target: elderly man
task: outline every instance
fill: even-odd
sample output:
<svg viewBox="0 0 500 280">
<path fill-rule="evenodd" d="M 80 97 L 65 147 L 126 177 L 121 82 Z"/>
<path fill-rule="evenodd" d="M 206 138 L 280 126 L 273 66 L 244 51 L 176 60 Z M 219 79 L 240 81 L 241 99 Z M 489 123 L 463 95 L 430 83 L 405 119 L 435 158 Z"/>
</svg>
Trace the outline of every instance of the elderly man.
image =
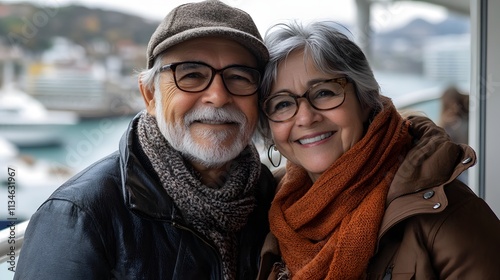
<svg viewBox="0 0 500 280">
<path fill-rule="evenodd" d="M 251 17 L 246 13 L 217 1 L 210 1 L 181 5 L 170 12 L 151 37 L 147 52 L 148 58 L 147 69 L 140 74 L 139 85 L 147 108 L 134 118 L 120 143 L 119 151 L 97 162 L 68 181 L 53 194 L 33 216 L 27 230 L 14 279 L 256 279 L 260 249 L 268 229 L 267 213 L 275 187 L 274 180 L 268 169 L 260 163 L 259 156 L 251 141 L 258 119 L 258 93 L 261 71 L 268 59 L 268 52 Z"/>
</svg>

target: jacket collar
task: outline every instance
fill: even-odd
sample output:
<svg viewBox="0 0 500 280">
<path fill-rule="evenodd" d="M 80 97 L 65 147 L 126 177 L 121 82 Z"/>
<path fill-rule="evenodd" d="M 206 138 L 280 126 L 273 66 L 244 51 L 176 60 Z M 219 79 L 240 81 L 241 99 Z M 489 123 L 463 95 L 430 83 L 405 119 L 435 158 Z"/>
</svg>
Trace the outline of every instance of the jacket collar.
<svg viewBox="0 0 500 280">
<path fill-rule="evenodd" d="M 423 213 L 436 213 L 444 210 L 448 203 L 443 187 L 456 179 L 462 172 L 475 164 L 476 158 L 474 150 L 469 145 L 453 143 L 442 128 L 436 125 L 428 118 L 417 116 L 413 116 L 408 118 L 412 123 L 410 132 L 414 138 L 413 148 L 408 152 L 396 174 L 391 185 L 387 196 L 385 213 L 379 234 L 379 239 L 396 223 L 410 216 Z"/>
<path fill-rule="evenodd" d="M 157 175 L 153 170 L 151 164 L 143 152 L 137 139 L 136 134 L 137 126 L 141 113 L 138 113 L 132 120 L 129 125 L 127 130 L 122 137 L 119 145 L 120 165 L 122 188 L 124 199 L 129 209 L 139 214 L 153 219 L 164 220 L 168 220 L 181 219 L 180 211 L 175 207 L 173 202 L 159 182 L 160 181 Z"/>
<path fill-rule="evenodd" d="M 464 171 L 476 163 L 476 156 L 473 150 L 469 146 L 452 142 L 449 137 L 443 129 L 435 124 L 428 118 L 419 116 L 412 116 L 408 118 L 411 122 L 410 132 L 414 138 L 413 142 L 413 146 L 404 159 L 393 180 L 387 198 L 387 204 L 390 204 L 396 198 L 409 193 L 412 193 L 432 187 L 446 184 L 453 180 Z"/>
</svg>

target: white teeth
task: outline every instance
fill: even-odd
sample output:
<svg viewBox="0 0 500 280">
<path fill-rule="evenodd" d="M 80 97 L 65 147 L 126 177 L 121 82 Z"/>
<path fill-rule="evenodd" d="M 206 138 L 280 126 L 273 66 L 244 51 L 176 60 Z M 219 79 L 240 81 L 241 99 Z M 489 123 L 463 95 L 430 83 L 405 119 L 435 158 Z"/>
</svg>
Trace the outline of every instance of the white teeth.
<svg viewBox="0 0 500 280">
<path fill-rule="evenodd" d="M 299 143 L 303 145 L 313 143 L 319 141 L 320 141 L 329 137 L 334 133 L 330 132 L 328 133 L 323 134 L 312 138 L 302 139 L 298 140 Z"/>
</svg>

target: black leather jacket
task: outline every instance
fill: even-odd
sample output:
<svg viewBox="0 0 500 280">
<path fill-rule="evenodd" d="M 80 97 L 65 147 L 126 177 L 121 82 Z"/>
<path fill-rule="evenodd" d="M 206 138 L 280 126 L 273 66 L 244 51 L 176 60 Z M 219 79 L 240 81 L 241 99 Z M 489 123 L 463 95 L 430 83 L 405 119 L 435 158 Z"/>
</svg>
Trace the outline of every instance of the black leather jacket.
<svg viewBox="0 0 500 280">
<path fill-rule="evenodd" d="M 137 118 L 135 118 L 120 142 L 120 147 L 118 151 L 97 162 L 75 176 L 58 189 L 38 210 L 31 218 L 25 237 L 14 279 L 51 279 L 86 279 L 222 279 L 221 257 L 211 241 L 201 236 L 184 221 L 180 212 L 160 184 L 156 174 L 140 148 L 134 132 Z M 261 176 L 256 191 L 257 206 L 249 218 L 248 223 L 239 234 L 239 242 L 238 279 L 256 279 L 261 246 L 269 229 L 267 214 L 275 189 L 274 177 L 266 167 L 262 166 Z"/>
</svg>

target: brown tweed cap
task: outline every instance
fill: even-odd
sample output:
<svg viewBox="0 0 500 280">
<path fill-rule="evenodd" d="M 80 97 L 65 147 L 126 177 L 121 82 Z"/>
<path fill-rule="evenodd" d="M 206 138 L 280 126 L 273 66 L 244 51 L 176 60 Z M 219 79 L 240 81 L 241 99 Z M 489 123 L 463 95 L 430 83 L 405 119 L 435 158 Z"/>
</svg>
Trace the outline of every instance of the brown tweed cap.
<svg viewBox="0 0 500 280">
<path fill-rule="evenodd" d="M 260 67 L 264 67 L 270 57 L 267 49 L 263 43 L 262 38 L 253 20 L 248 13 L 236 8 L 227 5 L 217 0 L 207 0 L 197 3 L 190 3 L 178 6 L 167 15 L 154 32 L 148 44 L 147 53 L 148 58 L 147 67 L 151 69 L 155 57 L 169 48 L 190 39 L 202 37 L 213 36 L 221 37 L 233 40 L 247 48 L 256 57 Z"/>
</svg>

